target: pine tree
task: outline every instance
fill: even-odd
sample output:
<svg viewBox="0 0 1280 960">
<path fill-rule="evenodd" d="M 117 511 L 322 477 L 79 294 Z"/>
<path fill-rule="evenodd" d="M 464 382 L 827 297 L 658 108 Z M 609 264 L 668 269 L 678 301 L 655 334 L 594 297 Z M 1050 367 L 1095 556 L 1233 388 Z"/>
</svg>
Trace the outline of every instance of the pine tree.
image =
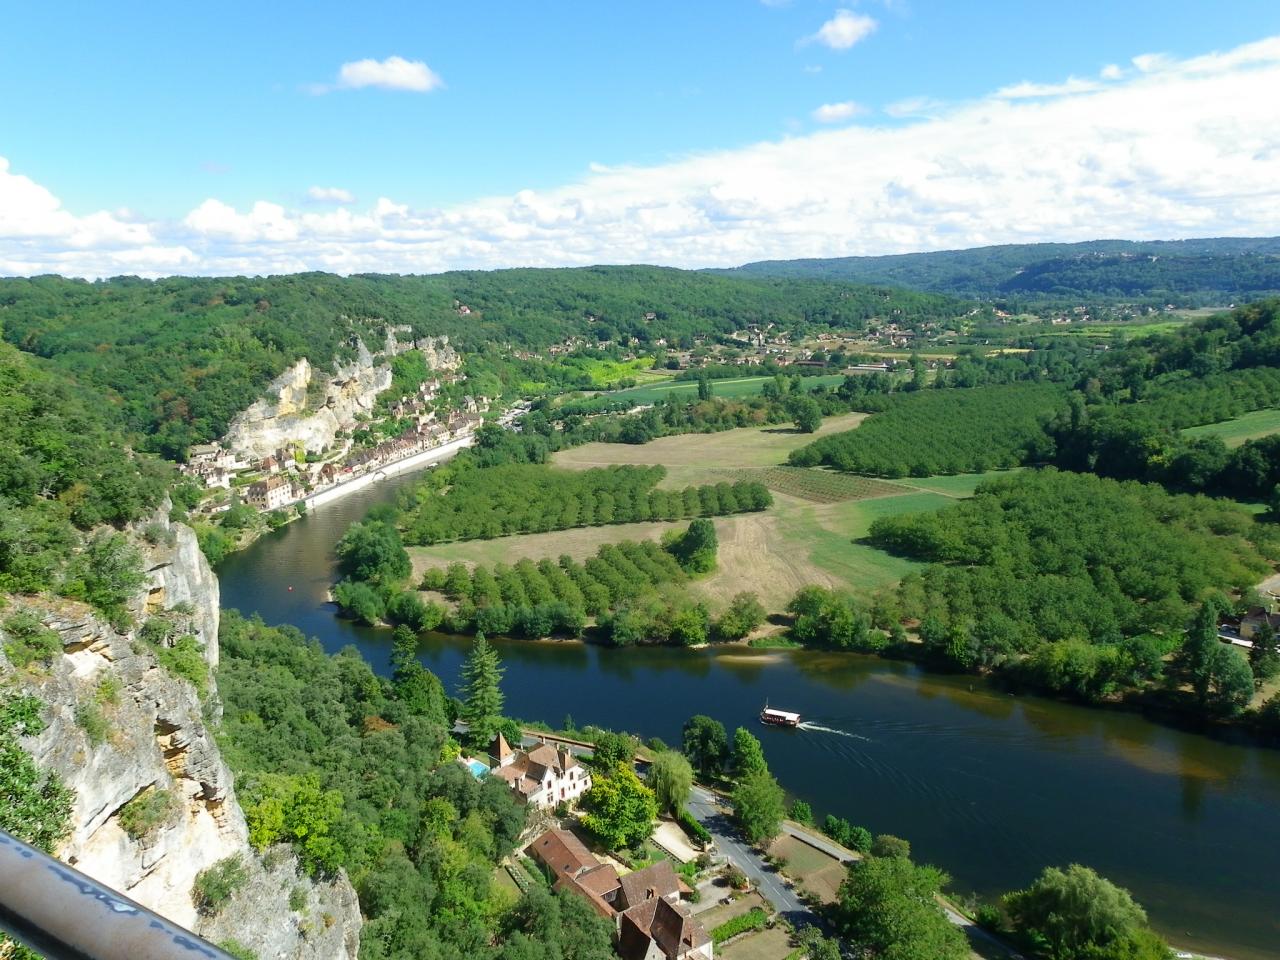
<svg viewBox="0 0 1280 960">
<path fill-rule="evenodd" d="M 1183 648 L 1184 658 L 1197 699 L 1203 704 L 1207 703 L 1212 684 L 1217 650 L 1219 646 L 1216 605 L 1207 601 L 1201 607 L 1187 633 Z"/>
<path fill-rule="evenodd" d="M 472 650 L 463 668 L 464 696 L 460 717 L 468 724 L 468 738 L 474 747 L 486 747 L 499 730 L 504 700 L 500 685 L 503 672 L 497 652 L 491 647 L 482 631 L 477 631 Z"/>
</svg>

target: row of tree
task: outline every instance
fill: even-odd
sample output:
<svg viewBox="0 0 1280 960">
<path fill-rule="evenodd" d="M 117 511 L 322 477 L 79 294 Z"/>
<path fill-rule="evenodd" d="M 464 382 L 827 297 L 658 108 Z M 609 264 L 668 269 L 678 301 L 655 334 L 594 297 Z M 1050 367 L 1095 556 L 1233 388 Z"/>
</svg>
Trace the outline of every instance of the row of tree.
<svg viewBox="0 0 1280 960">
<path fill-rule="evenodd" d="M 888 406 L 854 430 L 831 435 L 792 452 L 788 461 L 795 466 L 826 465 L 840 470 L 874 476 L 894 477 L 981 472 L 1045 459 L 1053 452 L 1043 426 L 1065 404 L 1065 394 L 1059 387 L 1045 384 L 1017 384 L 958 390 L 925 390 L 901 394 Z"/>
<path fill-rule="evenodd" d="M 655 489 L 666 473 L 663 467 L 614 466 L 583 471 L 562 470 L 531 464 L 508 464 L 489 468 L 457 471 L 447 478 L 449 485 L 425 484 L 418 487 L 416 504 L 400 519 L 410 544 L 430 544 L 453 540 L 488 539 L 519 533 L 531 533 L 610 524 L 714 516 L 767 509 L 773 499 L 765 486 L 751 481 L 687 487 L 682 490 Z"/>
</svg>

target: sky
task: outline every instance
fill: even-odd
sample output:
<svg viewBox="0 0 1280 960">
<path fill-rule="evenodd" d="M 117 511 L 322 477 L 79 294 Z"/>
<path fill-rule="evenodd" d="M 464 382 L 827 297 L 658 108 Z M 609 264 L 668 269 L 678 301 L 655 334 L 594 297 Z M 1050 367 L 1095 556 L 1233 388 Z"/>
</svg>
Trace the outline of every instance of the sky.
<svg viewBox="0 0 1280 960">
<path fill-rule="evenodd" d="M 684 267 L 728 266 L 759 259 L 886 254 L 1014 242 L 1280 234 L 1280 4 L 1275 2 L 918 0 L 773 0 L 470 2 L 72 3 L 7 4 L 0 36 L 0 275 L 261 274 L 304 271 L 424 273 L 450 269 L 644 262 Z"/>
</svg>

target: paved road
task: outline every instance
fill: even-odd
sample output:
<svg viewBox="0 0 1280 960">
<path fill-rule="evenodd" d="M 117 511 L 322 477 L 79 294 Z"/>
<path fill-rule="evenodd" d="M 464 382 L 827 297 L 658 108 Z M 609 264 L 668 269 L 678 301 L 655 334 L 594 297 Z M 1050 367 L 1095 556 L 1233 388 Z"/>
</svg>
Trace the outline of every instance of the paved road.
<svg viewBox="0 0 1280 960">
<path fill-rule="evenodd" d="M 714 795 L 698 786 L 692 790 L 688 806 L 692 814 L 712 835 L 717 851 L 731 863 L 741 869 L 763 896 L 772 903 L 775 909 L 797 928 L 817 922 L 817 918 L 772 866 L 766 863 L 738 833 L 729 816 L 718 808 Z"/>
</svg>

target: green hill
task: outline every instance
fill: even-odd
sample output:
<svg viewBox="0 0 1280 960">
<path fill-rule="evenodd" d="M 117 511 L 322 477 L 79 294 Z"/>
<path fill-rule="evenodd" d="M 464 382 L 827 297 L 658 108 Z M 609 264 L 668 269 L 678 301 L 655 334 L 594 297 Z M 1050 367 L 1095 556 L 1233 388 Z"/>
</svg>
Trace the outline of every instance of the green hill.
<svg viewBox="0 0 1280 960">
<path fill-rule="evenodd" d="M 1018 244 L 899 255 L 753 262 L 734 269 L 730 274 L 755 277 L 806 278 L 877 284 L 891 284 L 924 291 L 979 298 L 1166 300 L 1185 305 L 1212 304 L 1248 299 L 1280 291 L 1280 238 L 1214 238 L 1173 241 L 1098 240 L 1079 243 Z"/>
</svg>

